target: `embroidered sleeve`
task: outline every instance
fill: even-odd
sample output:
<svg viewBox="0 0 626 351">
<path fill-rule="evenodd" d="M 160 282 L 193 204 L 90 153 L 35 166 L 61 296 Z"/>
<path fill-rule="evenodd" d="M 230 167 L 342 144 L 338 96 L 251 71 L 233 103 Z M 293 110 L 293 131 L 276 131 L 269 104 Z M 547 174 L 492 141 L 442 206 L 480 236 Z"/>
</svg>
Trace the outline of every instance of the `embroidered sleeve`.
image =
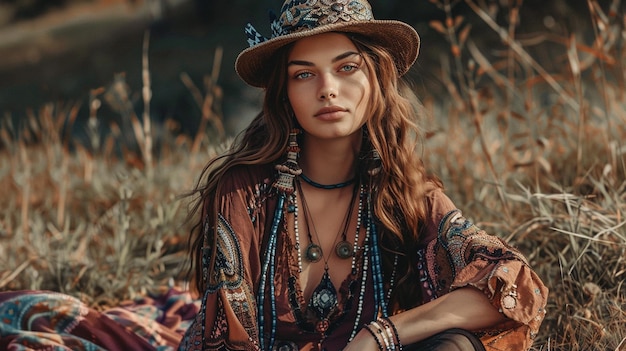
<svg viewBox="0 0 626 351">
<path fill-rule="evenodd" d="M 203 255 L 203 266 L 206 285 L 200 311 L 184 337 L 179 350 L 242 350 L 246 351 L 259 350 L 258 343 L 257 312 L 254 285 L 257 278 L 260 246 L 259 227 L 263 222 L 262 213 L 255 206 L 259 193 L 251 189 L 242 188 L 236 184 L 229 187 L 222 197 L 220 208 L 215 224 L 217 230 L 215 240 L 209 239 Z M 205 219 L 205 237 L 212 237 L 213 230 Z"/>
<path fill-rule="evenodd" d="M 220 350 L 224 351 L 235 350 L 257 350 L 256 305 L 250 282 L 245 279 L 243 257 L 240 243 L 231 225 L 223 216 L 219 215 L 217 225 L 218 236 L 216 242 L 215 261 L 211 275 L 207 277 L 207 288 L 204 294 L 200 311 L 187 332 L 178 350 Z M 203 262 L 205 273 L 209 272 L 208 268 L 213 250 L 207 248 L 204 253 Z"/>
<path fill-rule="evenodd" d="M 544 317 L 548 290 L 528 264 L 522 254 L 499 238 L 488 234 L 463 217 L 458 209 L 445 215 L 440 225 L 437 238 L 429 243 L 425 251 L 425 269 L 422 279 L 434 298 L 461 287 L 472 286 L 482 291 L 499 311 L 509 318 L 510 322 L 495 327 L 491 330 L 484 331 L 482 339 L 489 350 L 524 350 L 530 347 Z"/>
</svg>

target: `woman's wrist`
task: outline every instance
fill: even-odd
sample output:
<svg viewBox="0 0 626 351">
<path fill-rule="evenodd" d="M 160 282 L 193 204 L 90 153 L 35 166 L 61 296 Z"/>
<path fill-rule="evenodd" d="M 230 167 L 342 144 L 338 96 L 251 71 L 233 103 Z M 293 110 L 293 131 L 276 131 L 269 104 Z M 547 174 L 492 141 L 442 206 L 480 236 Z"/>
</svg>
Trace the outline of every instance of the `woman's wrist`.
<svg viewBox="0 0 626 351">
<path fill-rule="evenodd" d="M 379 339 L 377 331 L 370 327 L 370 325 L 366 325 L 362 328 L 367 331 L 375 341 L 378 347 L 378 350 L 380 351 L 384 351 L 385 349 L 380 339 Z"/>
<path fill-rule="evenodd" d="M 379 351 L 402 351 L 402 347 L 396 327 L 390 319 L 386 317 L 380 317 L 375 321 L 373 321 L 363 327 L 374 338 L 378 347 Z"/>
</svg>

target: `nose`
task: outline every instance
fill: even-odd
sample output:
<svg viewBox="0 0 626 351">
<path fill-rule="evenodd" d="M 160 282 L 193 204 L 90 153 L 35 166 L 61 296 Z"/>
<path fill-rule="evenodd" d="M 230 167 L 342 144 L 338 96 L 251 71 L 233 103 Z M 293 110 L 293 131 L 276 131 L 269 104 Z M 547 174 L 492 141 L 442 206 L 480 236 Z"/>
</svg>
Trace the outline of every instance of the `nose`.
<svg viewBox="0 0 626 351">
<path fill-rule="evenodd" d="M 338 89 L 338 85 L 336 79 L 329 73 L 323 75 L 321 75 L 319 93 L 318 95 L 321 101 L 322 100 L 332 99 L 337 97 Z"/>
</svg>

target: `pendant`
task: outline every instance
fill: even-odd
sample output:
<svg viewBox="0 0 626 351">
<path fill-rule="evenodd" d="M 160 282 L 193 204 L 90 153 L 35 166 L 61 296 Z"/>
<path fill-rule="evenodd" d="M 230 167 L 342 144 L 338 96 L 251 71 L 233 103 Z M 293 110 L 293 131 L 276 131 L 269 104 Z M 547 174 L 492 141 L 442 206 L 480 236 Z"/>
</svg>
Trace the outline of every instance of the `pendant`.
<svg viewBox="0 0 626 351">
<path fill-rule="evenodd" d="M 313 263 L 320 261 L 323 255 L 322 249 L 319 245 L 312 243 L 307 246 L 305 253 L 306 259 L 310 262 L 315 262 Z"/>
<path fill-rule="evenodd" d="M 328 321 L 328 318 L 337 306 L 338 301 L 336 290 L 331 281 L 328 272 L 328 268 L 326 268 L 325 272 L 319 284 L 313 293 L 309 302 L 309 308 L 313 310 L 321 322 Z M 318 324 L 316 329 L 320 329 L 324 331 L 328 329 L 326 323 Z"/>
<path fill-rule="evenodd" d="M 353 253 L 352 247 L 350 243 L 346 241 L 341 241 L 335 246 L 335 251 L 338 257 L 342 259 L 347 259 L 352 257 Z"/>
</svg>

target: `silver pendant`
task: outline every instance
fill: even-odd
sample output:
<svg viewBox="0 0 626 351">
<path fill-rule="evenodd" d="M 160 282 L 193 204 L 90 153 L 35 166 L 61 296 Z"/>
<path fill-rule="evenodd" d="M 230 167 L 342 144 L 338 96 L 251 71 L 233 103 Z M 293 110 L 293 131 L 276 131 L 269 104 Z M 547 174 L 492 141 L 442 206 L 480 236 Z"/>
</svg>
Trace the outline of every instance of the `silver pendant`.
<svg viewBox="0 0 626 351">
<path fill-rule="evenodd" d="M 308 245 L 306 249 L 305 254 L 306 259 L 310 262 L 315 262 L 313 263 L 320 261 L 323 255 L 322 249 L 319 245 L 312 243 Z"/>
<path fill-rule="evenodd" d="M 314 311 L 319 321 L 316 326 L 316 330 L 323 333 L 330 327 L 329 319 L 330 315 L 337 307 L 338 302 L 337 291 L 332 283 L 328 271 L 327 267 L 323 276 L 319 284 L 314 291 L 309 302 L 308 307 Z"/>
<path fill-rule="evenodd" d="M 352 247 L 350 243 L 346 241 L 341 241 L 335 246 L 335 251 L 338 257 L 342 259 L 347 259 L 352 257 L 353 253 Z"/>
</svg>

